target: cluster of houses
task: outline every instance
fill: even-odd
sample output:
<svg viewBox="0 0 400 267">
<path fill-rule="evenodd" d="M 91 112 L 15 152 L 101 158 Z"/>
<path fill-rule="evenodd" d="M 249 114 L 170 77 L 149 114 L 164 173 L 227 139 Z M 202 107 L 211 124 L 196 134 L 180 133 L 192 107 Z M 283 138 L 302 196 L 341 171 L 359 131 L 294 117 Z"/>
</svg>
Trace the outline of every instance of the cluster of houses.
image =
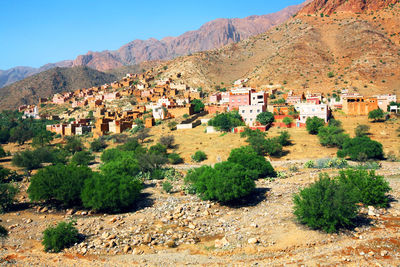
<svg viewBox="0 0 400 267">
<path fill-rule="evenodd" d="M 174 82 L 171 78 L 157 80 L 149 72 L 142 74 L 128 74 L 120 81 L 97 87 L 80 89 L 75 91 L 56 94 L 50 99 L 40 98 L 39 104 L 67 105 L 72 107 L 61 117 L 65 120 L 69 118 L 69 122 L 47 126 L 47 130 L 62 135 L 81 135 L 92 131 L 95 136 L 101 136 L 110 133 L 119 133 L 134 128 L 138 119 L 143 121 L 145 127 L 152 127 L 157 120 L 181 117 L 186 114 L 191 115 L 195 112 L 191 102 L 195 99 L 203 99 L 201 91 L 190 87 L 183 83 Z M 234 87 L 228 91 L 215 93 L 209 96 L 205 109 L 210 114 L 237 110 L 248 127 L 267 128 L 256 121 L 258 114 L 267 111 L 272 112 L 275 117 L 274 126 L 287 127 L 304 127 L 308 117 L 316 116 L 328 122 L 332 110 L 340 109 L 347 115 L 367 115 L 370 111 L 378 108 L 398 112 L 397 106 L 389 107 L 390 103 L 397 101 L 396 95 L 378 95 L 371 97 L 365 97 L 355 93 L 350 94 L 346 89 L 334 97 L 328 97 L 320 93 L 303 93 L 297 96 L 291 91 L 286 94 L 277 91 L 277 87 L 269 87 L 268 91 L 261 91 L 245 86 L 246 80 L 239 80 L 234 83 Z M 22 106 L 18 110 L 24 113 L 25 118 L 40 118 L 38 105 Z M 115 105 L 115 100 L 129 100 L 129 106 L 119 107 Z M 86 112 L 72 118 L 68 117 L 76 110 L 89 110 L 92 114 Z M 285 117 L 291 118 L 290 122 L 284 121 Z M 50 120 L 55 116 L 44 116 Z M 279 101 L 275 100 L 278 95 Z"/>
</svg>

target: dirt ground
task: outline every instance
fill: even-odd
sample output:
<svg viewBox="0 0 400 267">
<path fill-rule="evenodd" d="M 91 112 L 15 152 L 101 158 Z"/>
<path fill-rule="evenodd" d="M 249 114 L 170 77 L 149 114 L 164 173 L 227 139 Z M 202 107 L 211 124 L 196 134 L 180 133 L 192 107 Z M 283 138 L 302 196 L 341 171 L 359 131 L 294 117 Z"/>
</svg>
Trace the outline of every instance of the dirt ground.
<svg viewBox="0 0 400 267">
<path fill-rule="evenodd" d="M 317 265 L 324 266 L 339 265 L 362 266 L 397 266 L 400 262 L 400 203 L 400 163 L 384 161 L 378 173 L 385 176 L 393 189 L 390 194 L 394 200 L 388 209 L 375 210 L 369 216 L 367 207 L 361 209 L 362 219 L 354 230 L 347 230 L 334 235 L 311 230 L 297 223 L 292 213 L 292 195 L 316 179 L 321 171 L 301 168 L 306 160 L 334 156 L 337 149 L 321 147 L 316 136 L 309 135 L 305 129 L 288 129 L 294 145 L 284 148 L 290 152 L 282 158 L 271 158 L 274 168 L 288 174 L 287 179 L 258 180 L 256 192 L 247 201 L 232 207 L 202 201 L 195 196 L 184 194 L 182 178 L 172 182 L 174 188 L 172 194 L 163 193 L 161 181 L 146 181 L 143 197 L 134 210 L 121 214 L 97 214 L 82 210 L 58 210 L 54 207 L 30 203 L 25 192 L 29 185 L 28 180 L 18 183 L 21 193 L 17 198 L 19 203 L 13 211 L 0 215 L 0 223 L 10 230 L 10 235 L 0 248 L 0 265 L 23 266 L 124 266 L 129 265 L 152 266 L 190 265 L 199 266 L 211 266 L 232 265 L 236 266 Z M 151 129 L 148 147 L 163 135 L 174 134 L 177 146 L 176 152 L 182 155 L 186 162 L 177 169 L 184 169 L 193 165 L 189 157 L 198 149 L 203 150 L 209 156 L 205 164 L 212 164 L 226 159 L 231 149 L 247 144 L 238 134 L 205 134 L 203 125 L 191 130 L 170 131 L 165 123 Z M 44 253 L 41 243 L 43 230 L 48 226 L 68 219 L 75 219 L 77 228 L 85 237 L 80 243 L 58 254 Z M 369 123 L 367 118 L 335 117 L 343 122 L 345 131 L 352 135 L 357 123 L 371 125 L 371 138 L 382 142 L 386 153 L 390 151 L 397 153 L 399 144 L 396 129 L 400 127 L 398 119 L 382 123 Z M 4 148 L 12 153 L 29 148 L 29 144 L 22 146 L 8 144 Z M 277 135 L 282 129 L 272 128 L 267 134 L 271 137 Z M 7 157 L 0 164 L 15 169 Z M 288 169 L 293 165 L 299 166 L 299 171 L 293 172 Z M 335 174 L 338 170 L 326 170 Z"/>
</svg>

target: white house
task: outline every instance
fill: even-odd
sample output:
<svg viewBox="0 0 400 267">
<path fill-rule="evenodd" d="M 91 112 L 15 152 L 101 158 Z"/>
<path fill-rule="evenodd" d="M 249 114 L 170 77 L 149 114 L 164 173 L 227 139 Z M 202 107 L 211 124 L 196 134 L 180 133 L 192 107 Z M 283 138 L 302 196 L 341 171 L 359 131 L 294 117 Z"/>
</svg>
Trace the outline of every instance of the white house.
<svg viewBox="0 0 400 267">
<path fill-rule="evenodd" d="M 239 113 L 242 117 L 246 124 L 246 125 L 251 126 L 253 126 L 254 125 L 256 121 L 257 115 L 265 111 L 266 111 L 266 106 L 262 104 L 260 105 L 243 105 L 239 106 Z"/>
<path fill-rule="evenodd" d="M 299 113 L 299 117 L 298 122 L 301 123 L 306 123 L 307 118 L 312 117 L 317 117 L 323 119 L 327 124 L 330 112 L 330 111 L 327 104 L 319 104 L 305 103 L 302 103 L 298 104 L 294 104 L 295 108 Z"/>
</svg>

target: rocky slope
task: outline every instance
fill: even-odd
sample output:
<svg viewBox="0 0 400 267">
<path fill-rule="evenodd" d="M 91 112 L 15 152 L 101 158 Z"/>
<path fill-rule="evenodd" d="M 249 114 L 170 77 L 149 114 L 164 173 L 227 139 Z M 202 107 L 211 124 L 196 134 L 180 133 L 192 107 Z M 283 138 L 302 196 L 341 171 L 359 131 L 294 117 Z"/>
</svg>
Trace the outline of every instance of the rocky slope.
<svg viewBox="0 0 400 267">
<path fill-rule="evenodd" d="M 321 14 L 330 15 L 335 12 L 346 12 L 359 13 L 367 11 L 374 11 L 382 9 L 392 5 L 398 3 L 398 0 L 384 0 L 386 1 L 378 0 L 362 0 L 364 1 L 356 0 L 317 0 L 310 3 L 301 10 L 300 14 L 317 14 L 315 13 Z"/>
<path fill-rule="evenodd" d="M 357 14 L 350 12 L 345 12 L 322 17 L 318 14 L 307 14 L 310 5 L 305 7 L 297 16 L 265 33 L 225 47 L 176 59 L 169 62 L 167 71 L 160 70 L 164 76 L 176 76 L 177 73 L 181 73 L 184 81 L 195 87 L 202 87 L 206 89 L 213 89 L 217 86 L 223 87 L 228 86 L 235 80 L 241 78 L 249 78 L 249 85 L 263 88 L 272 85 L 294 90 L 309 90 L 329 92 L 346 88 L 368 94 L 383 92 L 390 93 L 399 93 L 400 57 L 400 38 L 399 34 L 400 22 L 400 4 L 386 6 L 375 4 L 386 8 L 372 12 Z M 327 6 L 339 1 L 325 1 Z M 333 77 L 327 75 L 332 71 Z M 389 1 L 379 1 L 383 3 L 389 3 Z M 316 0 L 312 5 L 320 2 Z"/>
<path fill-rule="evenodd" d="M 4 86 L 27 77 L 55 67 L 87 66 L 101 71 L 113 69 L 123 66 L 137 64 L 144 61 L 160 60 L 171 59 L 181 55 L 186 55 L 190 53 L 212 49 L 221 47 L 226 44 L 240 41 L 254 35 L 262 33 L 274 26 L 283 22 L 301 9 L 308 0 L 303 4 L 294 6 L 290 6 L 276 13 L 259 16 L 252 16 L 241 19 L 217 19 L 204 24 L 200 29 L 193 31 L 189 31 L 177 37 L 167 37 L 161 40 L 151 38 L 147 40 L 135 40 L 123 46 L 116 51 L 88 52 L 87 54 L 78 56 L 75 60 L 69 60 L 51 64 L 47 64 L 39 68 L 17 67 L 4 71 L 0 70 L 0 88 Z"/>
</svg>

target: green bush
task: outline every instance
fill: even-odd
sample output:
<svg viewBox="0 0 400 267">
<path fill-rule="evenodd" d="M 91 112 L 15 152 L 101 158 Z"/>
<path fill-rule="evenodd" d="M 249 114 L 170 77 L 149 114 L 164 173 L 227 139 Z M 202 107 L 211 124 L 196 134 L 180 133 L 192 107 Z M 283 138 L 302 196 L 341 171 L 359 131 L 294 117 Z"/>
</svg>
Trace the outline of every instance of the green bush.
<svg viewBox="0 0 400 267">
<path fill-rule="evenodd" d="M 250 194 L 254 190 L 255 185 L 253 173 L 251 173 L 241 165 L 230 162 L 215 163 L 215 167 L 206 166 L 193 170 L 189 171 L 188 175 L 186 176 L 185 181 L 190 184 L 192 189 L 204 200 L 212 200 L 224 203 L 244 197 Z"/>
<path fill-rule="evenodd" d="M 63 150 L 59 149 L 52 149 L 44 147 L 41 147 L 34 150 L 27 150 L 20 152 L 16 153 L 13 157 L 12 161 L 13 165 L 23 168 L 29 171 L 35 169 L 41 168 L 42 163 L 51 163 L 55 164 L 59 163 L 63 163 L 63 164 L 67 162 L 67 152 Z"/>
<path fill-rule="evenodd" d="M 181 158 L 179 154 L 175 153 L 172 153 L 168 155 L 168 159 L 170 163 L 174 165 L 183 163 L 184 162 L 183 158 Z"/>
<path fill-rule="evenodd" d="M 370 126 L 366 125 L 358 125 L 355 129 L 355 135 L 356 137 L 360 137 L 368 135 L 369 129 L 370 131 Z"/>
<path fill-rule="evenodd" d="M 163 191 L 164 190 L 166 193 L 170 193 L 172 191 L 173 187 L 170 182 L 166 181 L 162 184 Z"/>
<path fill-rule="evenodd" d="M 201 162 L 207 159 L 207 154 L 206 156 L 205 152 L 199 150 L 197 151 L 196 151 L 194 155 L 191 156 L 192 160 L 196 162 Z"/>
<path fill-rule="evenodd" d="M 255 134 L 257 135 L 251 135 L 251 136 L 247 138 L 246 142 L 248 142 L 251 147 L 260 155 L 265 156 L 263 155 L 280 156 L 282 152 L 282 146 L 279 142 L 277 138 L 273 138 L 267 139 L 263 136 L 259 134 Z"/>
<path fill-rule="evenodd" d="M 282 121 L 288 128 L 290 125 L 293 121 L 294 120 L 290 117 L 284 117 Z"/>
<path fill-rule="evenodd" d="M 80 196 L 86 179 L 90 178 L 93 174 L 90 168 L 85 166 L 67 165 L 57 164 L 57 165 L 45 167 L 32 177 L 30 186 L 27 191 L 31 200 L 36 201 L 44 201 L 55 200 L 66 206 L 82 205 Z"/>
<path fill-rule="evenodd" d="M 168 127 L 171 131 L 176 130 L 176 127 L 178 123 L 174 121 L 170 121 L 172 122 L 169 122 L 167 126 L 168 126 Z"/>
<path fill-rule="evenodd" d="M 166 156 L 167 154 L 167 147 L 159 143 L 157 143 L 157 144 L 150 147 L 148 152 L 151 154 L 160 155 Z"/>
<path fill-rule="evenodd" d="M 307 161 L 304 165 L 304 168 L 314 168 L 315 166 L 315 162 L 312 160 Z"/>
<path fill-rule="evenodd" d="M 266 111 L 267 112 L 262 112 L 257 115 L 256 120 L 258 122 L 262 125 L 266 125 L 270 124 L 274 122 L 274 114 L 270 112 Z"/>
<path fill-rule="evenodd" d="M 313 229 L 320 229 L 330 233 L 331 232 L 337 232 L 340 228 L 352 225 L 352 221 L 357 215 L 357 199 L 348 186 L 334 179 L 330 179 L 327 174 L 325 174 L 320 176 L 319 180 L 307 187 L 303 189 L 293 197 L 294 205 L 294 214 L 299 222 L 308 226 Z"/>
<path fill-rule="evenodd" d="M 116 172 L 111 175 L 107 173 L 96 173 L 91 177 L 85 181 L 85 185 L 82 194 L 82 201 L 84 206 L 98 211 L 119 212 L 133 207 L 140 195 L 142 188 L 142 182 L 130 176 L 123 175 Z"/>
<path fill-rule="evenodd" d="M 6 156 L 7 156 L 7 154 L 3 148 L 4 147 L 0 146 L 0 158 L 2 158 Z"/>
<path fill-rule="evenodd" d="M 320 128 L 324 126 L 325 125 L 325 121 L 322 119 L 315 116 L 313 117 L 308 117 L 306 121 L 306 128 L 308 132 L 309 133 L 314 135 L 318 134 Z"/>
<path fill-rule="evenodd" d="M 385 180 L 383 176 L 377 176 L 373 170 L 369 172 L 365 170 L 354 170 L 348 169 L 340 172 L 339 177 L 339 181 L 342 183 L 349 184 L 354 189 L 353 191 L 357 198 L 357 201 L 362 203 L 366 205 L 370 205 L 382 207 L 386 207 L 388 204 L 388 198 L 386 194 L 391 190 L 389 183 Z"/>
<path fill-rule="evenodd" d="M 217 114 L 215 117 L 210 120 L 209 119 L 208 125 L 213 126 L 219 130 L 223 131 L 228 132 L 233 128 L 239 126 L 243 126 L 244 124 L 242 118 L 237 111 L 231 111 L 233 112 L 223 113 Z"/>
<path fill-rule="evenodd" d="M 110 149 L 104 150 L 101 156 L 101 160 L 104 164 L 105 163 L 116 160 L 121 158 L 124 153 L 120 152 L 122 151 L 116 148 L 114 148 Z"/>
<path fill-rule="evenodd" d="M 339 150 L 337 154 L 340 157 L 344 157 L 349 156 L 351 160 L 360 161 L 364 161 L 368 159 L 383 159 L 383 151 L 382 144 L 376 141 L 372 140 L 366 136 L 360 136 L 362 137 L 357 137 L 350 139 L 346 139 L 342 146 L 342 150 Z"/>
<path fill-rule="evenodd" d="M 32 140 L 32 146 L 37 147 L 42 147 L 46 145 L 50 144 L 53 139 L 55 134 L 46 130 L 39 131 L 41 132 L 36 133 Z"/>
<path fill-rule="evenodd" d="M 349 139 L 349 135 L 345 134 L 343 129 L 336 126 L 332 126 L 328 125 L 330 126 L 326 126 L 319 128 L 318 137 L 321 144 L 321 145 L 331 147 L 337 147 L 341 148 L 342 147 L 344 142 Z"/>
<path fill-rule="evenodd" d="M 90 145 L 90 149 L 95 152 L 99 152 L 103 150 L 107 147 L 107 145 L 104 140 L 99 138 L 99 139 L 94 140 Z"/>
<path fill-rule="evenodd" d="M 290 133 L 289 135 L 288 131 L 282 131 L 278 137 L 276 137 L 276 141 L 282 146 L 287 146 L 291 144 L 290 139 Z"/>
<path fill-rule="evenodd" d="M 11 205 L 13 204 L 14 198 L 18 191 L 18 189 L 14 186 L 10 184 L 6 183 L 0 183 L 0 213 L 2 213 L 8 210 Z"/>
<path fill-rule="evenodd" d="M 378 109 L 373 110 L 368 113 L 368 118 L 373 120 L 374 122 L 379 121 L 384 119 L 385 115 L 384 111 L 378 108 Z"/>
<path fill-rule="evenodd" d="M 67 136 L 66 138 L 65 136 L 66 142 L 64 149 L 68 151 L 73 154 L 76 152 L 78 152 L 84 150 L 85 148 L 80 138 L 73 136 Z"/>
<path fill-rule="evenodd" d="M 348 163 L 345 159 L 337 158 L 324 158 L 317 160 L 317 161 L 314 167 L 318 169 L 335 168 L 341 169 L 346 168 L 348 167 Z"/>
<path fill-rule="evenodd" d="M 54 227 L 48 227 L 43 233 L 43 239 L 42 243 L 46 252 L 53 252 L 57 253 L 64 249 L 69 247 L 73 245 L 79 241 L 79 235 L 78 231 L 72 224 L 72 222 L 66 223 L 68 222 L 60 222 Z"/>
<path fill-rule="evenodd" d="M 95 158 L 95 157 L 91 152 L 87 151 L 79 151 L 74 154 L 71 159 L 71 163 L 76 165 L 83 166 L 88 166 Z"/>
<path fill-rule="evenodd" d="M 251 147 L 247 146 L 244 146 L 239 148 L 232 150 L 228 159 L 228 163 L 229 162 L 241 165 L 250 173 L 253 175 L 250 175 L 256 179 L 268 177 L 275 177 L 276 173 L 270 162 L 266 160 L 264 156 L 259 156 L 255 150 Z"/>
<path fill-rule="evenodd" d="M 193 104 L 194 108 L 194 113 L 199 113 L 204 110 L 205 105 L 204 104 L 201 100 L 197 99 L 194 99 L 191 103 Z"/>
</svg>

